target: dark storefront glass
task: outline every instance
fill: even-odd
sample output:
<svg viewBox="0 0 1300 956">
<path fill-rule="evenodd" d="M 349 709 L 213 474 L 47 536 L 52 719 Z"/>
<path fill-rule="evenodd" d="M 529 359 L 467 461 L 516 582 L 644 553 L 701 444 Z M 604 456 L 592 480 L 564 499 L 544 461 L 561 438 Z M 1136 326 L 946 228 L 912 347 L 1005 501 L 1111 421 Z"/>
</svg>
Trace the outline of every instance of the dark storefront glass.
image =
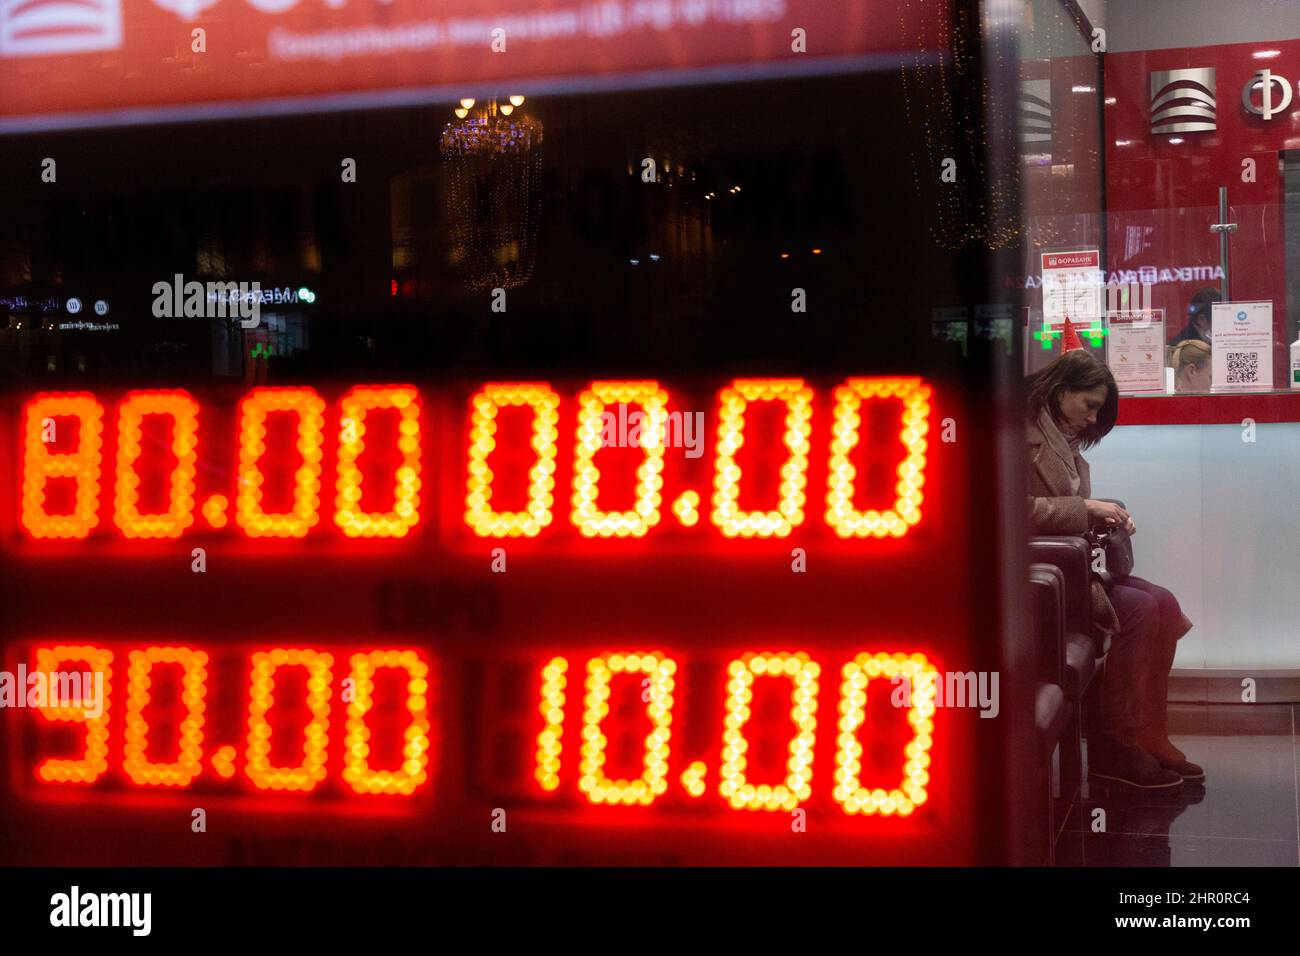
<svg viewBox="0 0 1300 956">
<path fill-rule="evenodd" d="M 210 654 L 209 740 L 193 788 L 243 813 L 239 834 L 206 842 L 196 863 L 861 863 L 1022 862 L 1041 855 L 1043 833 L 1016 830 L 1013 809 L 1034 783 L 1027 727 L 1034 655 L 1012 650 L 1018 614 L 1018 446 L 1009 436 L 1020 290 L 1003 284 L 1020 219 L 1012 126 L 984 105 L 1013 93 L 1009 72 L 980 77 L 983 57 L 1014 65 L 1014 23 L 998 19 L 984 36 L 967 4 L 936 34 L 934 9 L 903 3 L 902 40 L 882 53 L 742 75 L 534 86 L 523 96 L 507 81 L 400 107 L 11 133 L 0 156 L 0 180 L 29 184 L 0 194 L 0 354 L 8 446 L 45 461 L 28 428 L 32 396 L 92 394 L 105 410 L 99 524 L 74 541 L 41 539 L 27 513 L 5 516 L 5 660 L 30 653 L 56 632 L 113 648 L 118 721 L 131 646 L 188 642 Z M 245 727 L 247 655 L 278 646 L 333 654 L 336 681 L 359 648 L 411 649 L 430 663 L 429 779 L 408 799 L 350 793 L 339 751 L 358 748 L 338 707 L 319 794 L 264 794 L 254 745 L 219 750 L 235 733 L 270 734 L 277 762 L 293 720 Z M 718 774 L 740 774 L 722 746 L 727 662 L 754 651 L 811 653 L 822 689 L 808 809 L 828 823 L 796 847 L 753 841 L 747 824 L 773 818 L 726 799 Z M 888 812 L 849 815 L 851 800 L 878 801 L 872 786 L 838 795 L 848 751 L 835 733 L 845 660 L 863 653 L 922 653 L 950 671 L 1003 675 L 1000 721 L 969 708 L 939 714 L 933 754 L 906 771 L 926 804 L 889 796 Z M 610 808 L 583 788 L 579 737 L 595 656 L 639 650 L 674 662 L 678 693 L 666 774 L 651 768 L 657 806 Z M 612 380 L 666 388 L 670 410 L 704 421 L 703 456 L 667 448 L 661 478 L 636 471 L 641 449 L 600 448 L 601 501 L 638 501 L 635 534 L 581 534 L 580 395 Z M 546 383 L 558 397 L 553 470 L 542 532 L 476 537 L 474 488 L 493 481 L 500 509 L 532 501 L 527 408 L 502 409 L 493 477 L 474 470 L 472 396 L 488 383 Z M 40 852 L 59 862 L 176 863 L 181 845 L 165 836 L 122 845 L 76 810 Z M 154 825 L 177 795 L 128 778 L 115 723 L 106 772 L 88 789 L 109 819 Z M 539 770 L 538 692 L 553 655 L 570 667 L 564 764 L 554 793 Z M 750 779 L 783 780 L 789 758 L 779 693 L 755 701 Z M 48 735 L 23 728 L 4 811 L 38 829 L 51 819 L 32 765 Z M 419 392 L 419 469 L 400 415 L 371 410 L 357 439 L 357 385 Z M 767 518 L 780 534 L 727 530 L 714 468 L 746 475 L 740 509 L 783 501 Z M 636 699 L 610 703 L 609 774 L 640 774 Z M 863 716 L 890 726 L 861 759 L 891 788 L 912 732 L 883 709 Z M 449 825 L 504 805 L 534 835 L 510 845 Z M 746 379 L 779 383 L 751 396 L 733 466 L 714 461 Z M 196 403 L 195 447 L 184 445 L 143 389 Z M 365 516 L 381 497 L 365 475 L 387 468 L 408 484 L 385 525 Z M 253 389 L 292 390 L 302 404 L 249 426 Z M 73 479 L 51 477 L 43 514 L 69 520 L 78 507 Z M 898 464 L 900 399 L 929 417 L 925 430 L 903 432 L 919 456 Z M 31 500 L 27 459 L 3 463 L 8 502 Z M 807 455 L 782 420 L 787 399 L 811 409 Z M 253 301 L 221 283 L 258 283 L 256 320 L 214 309 Z M 68 412 L 50 415 L 67 455 L 85 428 Z M 832 418 L 864 435 L 856 450 L 833 451 Z M 400 762 L 389 712 L 372 759 Z M 183 512 L 179 534 L 154 534 L 169 501 Z M 947 309 L 971 320 L 955 339 L 936 321 Z M 261 539 L 248 529 L 294 525 L 302 533 Z M 697 756 L 707 767 L 698 796 L 685 774 Z M 57 182 L 32 181 L 48 156 L 57 159 Z M 196 457 L 185 492 L 166 480 Z M 320 806 L 283 829 L 278 812 Z M 322 659 L 293 656 L 276 666 L 312 669 Z M 343 446 L 359 448 L 345 488 Z M 878 395 L 853 378 L 895 381 Z M 952 135 L 967 123 L 981 130 L 976 143 Z M 121 438 L 141 408 L 135 447 Z M 977 783 L 994 766 L 1006 789 Z M 953 42 L 964 74 L 939 52 Z M 155 735 L 185 731 L 162 717 Z M 190 316 L 190 282 L 204 285 Z M 605 811 L 630 825 L 611 831 Z"/>
</svg>

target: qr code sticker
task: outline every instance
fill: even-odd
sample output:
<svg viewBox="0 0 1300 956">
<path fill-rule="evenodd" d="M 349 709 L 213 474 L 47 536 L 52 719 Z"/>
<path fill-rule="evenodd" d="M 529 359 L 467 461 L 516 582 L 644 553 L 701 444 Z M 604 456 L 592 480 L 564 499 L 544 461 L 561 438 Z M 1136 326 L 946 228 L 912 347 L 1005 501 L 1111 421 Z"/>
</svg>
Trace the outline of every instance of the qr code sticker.
<svg viewBox="0 0 1300 956">
<path fill-rule="evenodd" d="M 1259 379 L 1258 363 L 1259 355 L 1255 352 L 1226 352 L 1227 384 L 1250 383 L 1257 383 Z"/>
</svg>

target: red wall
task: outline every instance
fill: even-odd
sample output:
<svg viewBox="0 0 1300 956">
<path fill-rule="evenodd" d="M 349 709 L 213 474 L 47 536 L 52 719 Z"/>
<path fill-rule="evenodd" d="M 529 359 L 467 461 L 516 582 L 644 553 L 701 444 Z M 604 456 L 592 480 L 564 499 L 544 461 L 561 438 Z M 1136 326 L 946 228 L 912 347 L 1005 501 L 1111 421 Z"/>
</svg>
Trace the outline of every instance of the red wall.
<svg viewBox="0 0 1300 956">
<path fill-rule="evenodd" d="M 1105 57 L 1105 105 L 1109 271 L 1136 270 L 1146 265 L 1170 270 L 1153 289 L 1154 307 L 1165 309 L 1171 337 L 1183 326 L 1190 297 L 1202 287 L 1219 284 L 1216 279 L 1179 277 L 1173 269 L 1218 265 L 1219 242 L 1208 226 L 1217 220 L 1218 186 L 1227 185 L 1231 220 L 1240 224 L 1229 246 L 1232 299 L 1274 301 L 1274 388 L 1286 388 L 1287 347 L 1287 292 L 1282 178 L 1279 169 L 1279 150 L 1300 148 L 1300 95 L 1294 95 L 1288 111 L 1267 121 L 1246 111 L 1242 103 L 1242 89 L 1257 70 L 1267 68 L 1293 87 L 1300 76 L 1300 39 L 1114 54 Z M 1217 131 L 1200 133 L 1154 134 L 1150 132 L 1150 71 L 1202 67 L 1216 68 Z M 1255 183 L 1242 182 L 1243 159 L 1255 159 Z M 1251 55 L 1259 50 L 1279 50 L 1278 56 L 1258 60 Z M 1274 83 L 1274 102 L 1281 97 Z"/>
</svg>

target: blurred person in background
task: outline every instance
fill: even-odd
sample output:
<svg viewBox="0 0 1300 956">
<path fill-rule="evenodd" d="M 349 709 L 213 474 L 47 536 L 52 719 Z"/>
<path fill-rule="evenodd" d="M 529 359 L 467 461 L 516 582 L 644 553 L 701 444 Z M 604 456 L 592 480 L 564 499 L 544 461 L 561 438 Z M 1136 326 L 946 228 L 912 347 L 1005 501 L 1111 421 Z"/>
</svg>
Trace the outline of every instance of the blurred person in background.
<svg viewBox="0 0 1300 956">
<path fill-rule="evenodd" d="M 1186 339 L 1173 348 L 1172 363 L 1175 374 L 1175 390 L 1179 393 L 1204 393 L 1210 391 L 1212 382 L 1211 346 L 1197 339 Z"/>
<path fill-rule="evenodd" d="M 1219 290 L 1213 287 L 1206 287 L 1197 292 L 1193 297 L 1189 306 L 1187 324 L 1170 342 L 1170 346 L 1176 346 L 1184 341 L 1193 340 L 1211 344 L 1212 338 L 1212 305 L 1223 300 Z"/>
</svg>

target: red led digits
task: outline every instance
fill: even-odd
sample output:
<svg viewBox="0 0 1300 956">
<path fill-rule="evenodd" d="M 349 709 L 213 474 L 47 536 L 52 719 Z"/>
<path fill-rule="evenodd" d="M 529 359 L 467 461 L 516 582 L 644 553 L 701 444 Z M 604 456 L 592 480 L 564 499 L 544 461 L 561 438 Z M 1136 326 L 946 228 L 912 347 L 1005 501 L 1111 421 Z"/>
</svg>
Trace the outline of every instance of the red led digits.
<svg viewBox="0 0 1300 956">
<path fill-rule="evenodd" d="M 246 759 L 246 773 L 256 788 L 310 792 L 325 778 L 333 659 L 330 654 L 307 649 L 277 649 L 268 652 L 256 652 L 252 656 Z M 270 760 L 272 728 L 265 716 L 274 703 L 275 674 L 282 666 L 303 667 L 307 674 L 307 705 L 312 718 L 303 731 L 303 762 L 295 767 L 272 767 Z"/>
<path fill-rule="evenodd" d="M 404 537 L 419 521 L 420 462 L 421 452 L 419 392 L 412 386 L 356 386 L 340 402 L 341 413 L 335 522 L 348 537 Z M 363 512 L 360 503 L 362 495 L 362 475 L 356 462 L 364 448 L 365 420 L 368 410 L 396 408 L 400 415 L 398 447 L 403 459 L 392 477 L 393 506 L 388 512 Z"/>
<path fill-rule="evenodd" d="M 682 528 L 693 528 L 705 518 L 727 538 L 786 538 L 805 523 L 814 392 L 801 378 L 737 379 L 719 392 L 717 443 L 711 496 L 686 487 L 672 500 L 671 511 Z M 829 528 L 842 539 L 900 538 L 922 520 L 932 388 L 917 377 L 851 378 L 835 388 L 824 517 Z M 662 521 L 668 393 L 655 381 L 595 381 L 579 395 L 570 514 L 572 524 L 584 538 L 641 538 Z M 485 538 L 534 538 L 554 523 L 560 396 L 546 382 L 487 383 L 472 397 L 463 518 L 473 535 Z M 411 385 L 359 385 L 341 397 L 333 521 L 347 537 L 406 537 L 419 522 L 422 486 L 422 415 L 419 391 Z M 250 390 L 239 405 L 235 522 L 248 537 L 299 538 L 320 523 L 321 471 L 325 453 L 324 402 L 312 388 L 264 388 Z M 132 391 L 120 402 L 113 520 L 127 538 L 176 538 L 194 523 L 198 404 L 183 390 Z M 90 393 L 41 393 L 25 405 L 20 523 L 34 538 L 85 538 L 97 526 L 102 458 L 103 408 Z M 747 413 L 755 403 L 780 403 L 785 409 L 779 489 L 773 508 L 741 509 L 743 480 L 739 454 L 745 443 Z M 871 401 L 896 399 L 902 403 L 897 434 L 903 453 L 890 494 L 871 508 L 859 508 L 864 491 L 854 453 L 863 443 L 863 405 Z M 501 410 L 521 406 L 532 412 L 527 498 L 522 510 L 500 510 L 494 500 L 495 473 L 491 467 Z M 291 412 L 297 419 L 293 505 L 281 514 L 263 511 L 268 416 Z M 168 478 L 166 511 L 141 514 L 138 461 L 145 453 L 143 420 L 151 414 L 171 418 L 170 450 L 177 460 Z M 613 443 L 642 449 L 629 509 L 601 508 L 598 452 Z M 397 459 L 387 469 L 366 457 L 367 415 L 371 410 L 397 411 Z M 202 504 L 202 516 L 214 530 L 227 526 L 227 497 L 212 493 Z M 57 419 L 76 419 L 77 450 L 54 452 Z M 52 478 L 75 481 L 75 500 L 66 508 L 48 486 Z"/>
<path fill-rule="evenodd" d="M 585 705 L 579 788 L 593 804 L 649 805 L 667 789 L 667 781 L 671 717 L 676 663 L 655 653 L 615 654 L 591 659 L 587 666 Z M 644 741 L 643 774 L 634 780 L 610 779 L 604 772 L 608 740 L 601 731 L 602 723 L 609 713 L 610 685 L 615 674 L 644 674 L 642 697 L 647 701 L 646 711 L 653 728 Z"/>
<path fill-rule="evenodd" d="M 928 801 L 939 672 L 923 653 L 860 653 L 842 667 L 832 798 L 846 815 L 910 816 Z M 802 653 L 748 653 L 727 665 L 724 731 L 716 791 L 731 809 L 788 813 L 811 800 L 821 666 Z M 587 802 L 596 805 L 649 806 L 667 792 L 677 663 L 657 652 L 604 654 L 587 661 L 577 785 Z M 348 789 L 361 795 L 410 796 L 430 781 L 431 742 L 430 666 L 415 650 L 371 650 L 351 655 L 341 776 Z M 312 793 L 326 780 L 334 657 L 311 649 L 275 649 L 252 653 L 244 773 L 256 789 Z M 134 786 L 178 790 L 191 786 L 203 771 L 209 654 L 184 646 L 152 646 L 128 651 L 122 770 Z M 93 646 L 59 645 L 34 651 L 45 694 L 30 704 L 46 721 L 85 724 L 84 747 L 78 757 L 45 759 L 36 767 L 37 778 L 46 783 L 92 784 L 108 771 L 109 717 L 113 651 Z M 756 782 L 751 778 L 752 737 L 748 737 L 756 686 L 762 677 L 789 683 L 792 734 L 786 747 L 785 774 L 779 782 Z M 544 793 L 559 790 L 570 660 L 557 655 L 542 666 L 533 779 Z M 899 681 L 905 681 L 905 719 L 912 735 L 901 750 L 901 775 L 885 781 L 864 780 L 863 762 L 869 692 L 893 696 Z M 610 746 L 605 727 L 619 674 L 638 678 L 618 685 L 618 693 L 638 693 L 650 728 L 639 749 L 643 771 L 634 779 L 613 779 L 606 770 Z M 284 668 L 301 668 L 306 676 L 307 722 L 297 740 L 302 760 L 295 766 L 274 766 L 271 711 L 278 701 L 276 679 Z M 395 769 L 372 766 L 376 675 L 383 668 L 405 673 L 401 762 Z M 181 718 L 171 739 L 151 742 L 150 711 L 160 665 L 179 668 Z M 693 799 L 706 793 L 709 768 L 698 759 L 679 772 L 683 790 Z M 218 747 L 211 760 L 219 779 L 234 777 L 234 747 Z M 177 755 L 174 761 L 151 760 L 150 748 Z"/>
<path fill-rule="evenodd" d="M 728 537 L 784 537 L 803 522 L 806 495 L 812 392 L 800 379 L 738 380 L 720 392 L 718 442 L 715 470 L 712 521 Z M 739 511 L 737 504 L 740 488 L 741 471 L 734 458 L 744 441 L 745 410 L 749 403 L 779 401 L 786 404 L 784 443 L 790 455 L 781 469 L 780 502 L 774 511 Z"/>
<path fill-rule="evenodd" d="M 543 790 L 552 791 L 558 789 L 561 760 L 568 663 L 565 658 L 555 657 L 542 670 L 541 700 L 539 710 L 544 720 L 543 730 L 538 734 L 535 777 Z"/>
<path fill-rule="evenodd" d="M 465 520 L 479 537 L 534 537 L 552 523 L 555 481 L 559 397 L 546 383 L 519 383 L 515 384 L 488 384 L 472 398 L 472 407 Z M 493 475 L 487 460 L 495 448 L 496 418 L 500 407 L 526 405 L 533 410 L 533 436 L 531 444 L 537 456 L 529 472 L 528 504 L 525 511 L 496 511 L 491 504 Z"/>
<path fill-rule="evenodd" d="M 50 758 L 44 761 L 37 767 L 37 776 L 44 782 L 92 784 L 107 770 L 112 652 L 101 648 L 76 645 L 57 645 L 52 648 L 36 649 L 36 669 L 46 675 L 49 685 L 47 705 L 39 708 L 42 717 L 55 722 L 84 723 L 86 728 L 84 753 L 75 759 Z M 63 692 L 69 685 L 68 680 L 74 676 L 81 689 L 81 699 L 64 697 Z M 88 667 L 74 670 L 61 669 L 60 665 L 69 662 L 84 662 Z M 102 676 L 102 695 L 96 695 L 96 675 Z M 92 683 L 90 689 L 85 686 L 87 678 Z"/>
<path fill-rule="evenodd" d="M 348 704 L 343 778 L 357 793 L 410 795 L 427 781 L 430 740 L 428 667 L 415 652 L 391 650 L 354 655 L 351 659 L 351 676 L 354 681 L 354 700 Z M 412 720 L 404 731 L 403 762 L 398 770 L 374 769 L 369 766 L 370 732 L 366 723 L 366 715 L 374 706 L 372 679 L 379 668 L 405 669 L 408 674 L 406 708 Z"/>
<path fill-rule="evenodd" d="M 130 779 L 139 786 L 185 787 L 201 772 L 201 766 L 208 655 L 185 647 L 150 647 L 142 651 L 131 651 L 129 655 L 126 714 L 125 745 L 123 768 Z M 156 664 L 178 664 L 182 669 L 182 687 L 181 702 L 187 714 L 180 724 L 180 743 L 178 759 L 170 763 L 158 763 L 148 760 L 149 725 L 144 711 L 150 702 L 151 675 Z"/>
<path fill-rule="evenodd" d="M 791 811 L 811 796 L 812 765 L 815 740 L 819 666 L 801 652 L 796 654 L 748 654 L 730 664 L 721 775 L 720 793 L 734 809 Z M 792 685 L 790 713 L 796 732 L 788 747 L 787 774 L 783 783 L 755 785 L 749 782 L 746 773 L 748 744 L 743 729 L 751 716 L 752 688 L 756 678 L 763 676 L 789 679 Z"/>
<path fill-rule="evenodd" d="M 838 739 L 835 799 L 848 815 L 859 813 L 908 816 L 926 801 L 930 760 L 929 752 L 933 741 L 937 670 L 922 654 L 858 654 L 854 660 L 844 665 Z M 910 697 L 907 719 L 915 734 L 905 748 L 902 781 L 893 789 L 866 789 L 860 779 L 863 749 L 856 736 L 865 719 L 865 710 L 870 682 L 881 678 L 905 680 Z"/>
<path fill-rule="evenodd" d="M 307 388 L 256 388 L 240 403 L 239 450 L 239 491 L 236 501 L 236 521 L 249 537 L 302 537 L 319 522 L 321 471 L 325 403 L 314 390 Z M 292 511 L 287 513 L 269 514 L 262 510 L 264 476 L 258 463 L 266 452 L 267 416 L 276 412 L 292 412 L 298 417 L 296 449 L 301 457 L 301 465 L 296 469 Z"/>
<path fill-rule="evenodd" d="M 918 378 L 854 378 L 835 389 L 835 408 L 828 485 L 826 521 L 840 537 L 901 537 L 920 520 L 926 458 L 930 388 Z M 858 511 L 854 505 L 856 468 L 850 463 L 850 454 L 860 441 L 860 407 L 865 399 L 900 397 L 904 407 L 899 438 L 907 453 L 897 469 L 896 497 L 891 507 L 883 511 Z"/>
<path fill-rule="evenodd" d="M 98 523 L 104 409 L 90 393 L 40 393 L 27 403 L 25 410 L 21 520 L 23 527 L 35 538 L 85 538 Z M 46 512 L 47 484 L 52 479 L 70 478 L 75 480 L 75 500 L 72 513 L 51 515 Z M 56 438 L 59 417 L 76 418 L 78 423 L 78 445 L 75 452 L 51 453 L 48 447 Z"/>
<path fill-rule="evenodd" d="M 580 395 L 577 437 L 575 452 L 571 520 L 584 537 L 642 537 L 659 522 L 662 497 L 667 394 L 654 382 L 598 382 Z M 600 473 L 594 462 L 596 454 L 605 443 L 607 405 L 639 405 L 644 415 L 637 442 L 644 451 L 643 463 L 637 468 L 636 500 L 633 509 L 625 511 L 601 511 L 598 503 Z"/>
<path fill-rule="evenodd" d="M 183 390 L 161 390 L 130 392 L 119 406 L 114 521 L 127 538 L 177 538 L 193 523 L 198 418 L 198 404 Z M 164 513 L 144 515 L 138 511 L 140 478 L 136 471 L 136 463 L 142 454 L 143 420 L 146 415 L 164 415 L 172 418 L 171 449 L 177 460 L 170 476 L 167 509 Z"/>
</svg>

